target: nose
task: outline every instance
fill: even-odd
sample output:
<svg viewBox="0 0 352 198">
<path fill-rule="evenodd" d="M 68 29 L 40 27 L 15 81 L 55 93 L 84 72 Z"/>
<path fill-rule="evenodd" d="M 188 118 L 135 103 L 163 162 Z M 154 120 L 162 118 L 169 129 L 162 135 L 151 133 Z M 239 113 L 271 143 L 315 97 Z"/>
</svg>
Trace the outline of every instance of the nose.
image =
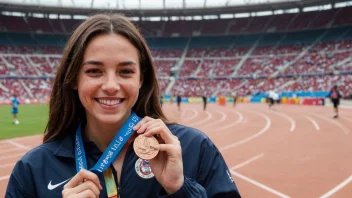
<svg viewBox="0 0 352 198">
<path fill-rule="evenodd" d="M 116 92 L 120 89 L 120 85 L 118 79 L 118 78 L 115 74 L 115 73 L 111 74 L 108 74 L 104 80 L 104 82 L 102 86 L 102 90 L 108 93 L 108 94 L 112 94 Z"/>
</svg>

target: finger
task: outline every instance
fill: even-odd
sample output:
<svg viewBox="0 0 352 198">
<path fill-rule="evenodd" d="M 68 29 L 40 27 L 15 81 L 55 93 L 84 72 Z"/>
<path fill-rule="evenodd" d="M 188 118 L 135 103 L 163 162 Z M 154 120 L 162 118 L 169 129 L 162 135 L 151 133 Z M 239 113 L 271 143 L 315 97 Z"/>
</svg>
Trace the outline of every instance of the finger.
<svg viewBox="0 0 352 198">
<path fill-rule="evenodd" d="M 84 169 L 81 169 L 64 187 L 64 189 L 71 188 L 73 188 L 77 186 L 84 180 L 89 180 L 96 184 L 99 188 L 101 191 L 102 189 L 102 185 L 101 187 L 100 182 L 98 176 L 92 172 Z"/>
<path fill-rule="evenodd" d="M 145 131 L 146 132 L 152 129 L 153 128 L 155 128 L 159 126 L 163 126 L 164 124 L 157 121 L 153 122 L 149 122 L 147 123 L 148 125 Z"/>
<path fill-rule="evenodd" d="M 77 193 L 77 197 L 82 198 L 95 198 L 100 196 L 95 196 L 95 194 L 89 189 L 86 190 L 78 194 Z"/>
<path fill-rule="evenodd" d="M 166 126 L 159 126 L 154 128 L 153 128 L 149 130 L 144 133 L 145 136 L 148 137 L 155 135 L 159 135 L 160 138 L 167 144 L 179 144 L 179 141 L 177 137 L 172 134 Z"/>
<path fill-rule="evenodd" d="M 173 158 L 177 159 L 181 158 L 182 161 L 182 150 L 180 145 L 172 144 L 158 144 L 160 145 L 152 146 L 152 147 L 156 149 L 159 149 L 159 152 L 166 152 L 168 156 L 175 157 Z M 148 161 L 158 160 L 155 158 L 151 159 Z"/>
<path fill-rule="evenodd" d="M 149 120 L 149 121 L 143 124 L 137 131 L 138 134 L 144 133 L 148 127 L 154 123 L 154 120 Z"/>
<path fill-rule="evenodd" d="M 151 120 L 153 118 L 151 118 L 147 116 L 145 117 L 134 126 L 133 129 L 135 131 L 139 130 L 141 126 L 145 124 L 147 122 Z"/>
<path fill-rule="evenodd" d="M 156 119 L 150 118 L 137 130 L 137 134 L 138 133 L 140 134 L 145 132 L 149 129 L 159 125 L 164 125 L 163 121 L 159 119 Z"/>
<path fill-rule="evenodd" d="M 98 186 L 96 184 L 89 180 L 86 181 L 77 186 L 68 190 L 70 190 L 70 193 L 74 193 L 77 194 L 82 192 L 88 189 L 92 190 L 95 195 L 98 196 L 99 196 L 100 192 L 100 190 Z"/>
</svg>

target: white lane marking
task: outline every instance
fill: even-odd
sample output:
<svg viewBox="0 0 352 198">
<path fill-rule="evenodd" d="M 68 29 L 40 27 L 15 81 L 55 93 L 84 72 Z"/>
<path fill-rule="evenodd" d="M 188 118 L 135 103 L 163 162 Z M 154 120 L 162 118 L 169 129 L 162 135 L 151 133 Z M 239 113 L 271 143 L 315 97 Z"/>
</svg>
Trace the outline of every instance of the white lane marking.
<svg viewBox="0 0 352 198">
<path fill-rule="evenodd" d="M 184 120 L 184 122 L 187 122 L 194 119 L 195 117 L 196 119 L 199 115 L 198 111 L 194 109 L 192 109 L 192 112 L 195 114 L 188 118 L 186 117 L 185 119 L 184 116 L 181 116 L 181 120 Z"/>
<path fill-rule="evenodd" d="M 215 111 L 221 114 L 222 115 L 221 119 L 218 120 L 214 122 L 212 122 L 203 126 L 203 127 L 207 127 L 212 126 L 224 121 L 225 119 L 226 121 L 227 115 L 226 114 L 220 111 Z"/>
<path fill-rule="evenodd" d="M 262 113 L 257 112 L 249 110 L 246 110 L 257 114 L 263 117 L 266 121 L 266 125 L 262 130 L 255 134 L 251 136 L 240 141 L 236 142 L 232 144 L 230 144 L 220 148 L 219 150 L 222 151 L 232 148 L 247 142 L 261 135 L 267 131 L 270 128 L 271 124 L 271 119 L 266 115 Z"/>
<path fill-rule="evenodd" d="M 288 120 L 290 123 L 291 124 L 290 131 L 293 132 L 296 126 L 296 124 L 295 120 L 291 117 L 283 113 L 277 112 L 275 112 L 271 111 L 272 114 L 275 114 Z"/>
<path fill-rule="evenodd" d="M 8 164 L 4 164 L 0 165 L 0 168 L 12 167 L 16 164 L 14 163 L 6 163 Z"/>
<path fill-rule="evenodd" d="M 5 180 L 10 178 L 10 175 L 5 175 L 7 176 L 2 176 L 0 177 L 0 181 Z"/>
<path fill-rule="evenodd" d="M 345 186 L 350 182 L 352 181 L 352 174 L 351 176 L 342 182 L 334 188 L 320 197 L 321 198 L 327 198 L 329 197 L 338 191 Z"/>
<path fill-rule="evenodd" d="M 1 140 L 0 139 L 0 143 L 5 142 L 9 140 L 16 141 L 21 141 L 25 140 L 25 141 L 33 138 L 36 139 L 39 137 L 43 137 L 43 135 L 32 135 L 30 136 L 18 137 L 9 139 Z"/>
<path fill-rule="evenodd" d="M 0 154 L 14 151 L 20 150 L 21 148 L 16 147 L 18 148 L 13 148 L 4 150 L 0 150 Z"/>
<path fill-rule="evenodd" d="M 26 154 L 22 152 L 22 153 L 15 154 L 2 156 L 1 155 L 0 160 L 8 159 L 18 157 L 24 156 L 22 155 Z"/>
<path fill-rule="evenodd" d="M 263 154 L 265 153 L 262 153 L 249 159 L 231 168 L 231 170 L 235 170 L 247 165 L 251 163 L 256 160 L 257 160 L 265 155 Z"/>
<path fill-rule="evenodd" d="M 337 126 L 341 129 L 342 129 L 345 134 L 348 135 L 350 130 L 345 127 L 345 126 L 338 122 L 334 120 L 331 119 L 333 118 L 330 119 L 320 115 L 315 114 L 311 114 L 313 115 L 320 118 L 325 120 Z"/>
<path fill-rule="evenodd" d="M 199 125 L 210 120 L 211 120 L 212 116 L 212 114 L 210 112 L 206 111 L 205 112 L 207 115 L 208 116 L 204 119 L 197 122 L 191 124 L 192 126 Z"/>
<path fill-rule="evenodd" d="M 12 146 L 7 143 L 3 143 L 5 144 L 0 144 L 0 149 L 9 148 Z"/>
<path fill-rule="evenodd" d="M 186 110 L 182 111 L 181 116 L 181 117 L 185 117 L 184 116 L 188 110 L 187 108 Z"/>
<path fill-rule="evenodd" d="M 278 196 L 282 198 L 290 198 L 289 196 L 282 193 L 267 186 L 254 180 L 243 175 L 237 172 L 230 170 L 231 173 L 235 176 L 247 181 L 248 182 L 253 184 L 261 188 Z"/>
<path fill-rule="evenodd" d="M 243 116 L 240 112 L 235 111 L 231 111 L 235 113 L 240 117 L 235 121 L 235 122 L 228 125 L 226 125 L 216 130 L 218 131 L 233 127 L 234 126 L 242 122 L 244 117 Z"/>
<path fill-rule="evenodd" d="M 346 121 L 352 122 L 352 119 L 350 118 L 342 117 L 337 118 L 340 119 L 340 118 L 343 119 L 348 120 Z"/>
<path fill-rule="evenodd" d="M 7 143 L 8 141 L 8 143 L 23 149 L 27 150 L 31 149 L 31 148 L 22 144 L 20 144 L 12 140 L 6 140 Z"/>
<path fill-rule="evenodd" d="M 310 121 L 314 126 L 317 131 L 321 130 L 320 129 L 319 124 L 312 118 L 308 116 L 303 116 Z"/>
</svg>

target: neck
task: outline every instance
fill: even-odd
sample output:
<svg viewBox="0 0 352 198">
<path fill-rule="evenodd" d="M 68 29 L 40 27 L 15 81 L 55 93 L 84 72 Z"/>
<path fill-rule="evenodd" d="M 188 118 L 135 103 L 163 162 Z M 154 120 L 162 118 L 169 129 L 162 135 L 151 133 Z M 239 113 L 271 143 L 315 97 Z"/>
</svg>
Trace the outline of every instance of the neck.
<svg viewBox="0 0 352 198">
<path fill-rule="evenodd" d="M 84 131 L 86 135 L 86 136 L 89 140 L 94 142 L 101 151 L 104 152 L 105 150 L 121 128 L 124 123 L 128 118 L 128 115 L 117 123 L 110 124 L 98 122 L 95 120 L 89 119 L 87 115 L 87 123 Z"/>
</svg>

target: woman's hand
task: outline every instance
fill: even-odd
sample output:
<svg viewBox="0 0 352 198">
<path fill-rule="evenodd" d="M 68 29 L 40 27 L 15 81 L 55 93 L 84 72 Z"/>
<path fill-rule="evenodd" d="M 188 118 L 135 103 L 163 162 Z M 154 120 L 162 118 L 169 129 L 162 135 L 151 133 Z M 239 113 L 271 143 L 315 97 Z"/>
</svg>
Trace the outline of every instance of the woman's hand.
<svg viewBox="0 0 352 198">
<path fill-rule="evenodd" d="M 99 197 L 100 192 L 102 189 L 98 176 L 92 172 L 84 169 L 82 169 L 64 186 L 64 191 L 63 189 L 62 194 L 63 198 L 94 198 Z"/>
<path fill-rule="evenodd" d="M 155 176 L 157 180 L 163 187 L 168 194 L 171 194 L 179 190 L 182 186 L 184 182 L 183 166 L 182 155 L 182 151 L 181 147 L 180 142 L 176 136 L 174 136 L 162 120 L 158 119 L 154 119 L 149 117 L 144 117 L 133 129 L 139 134 L 144 133 L 145 137 L 156 136 L 160 144 L 154 149 L 160 149 L 158 154 L 154 159 L 149 160 L 152 171 Z"/>
</svg>

